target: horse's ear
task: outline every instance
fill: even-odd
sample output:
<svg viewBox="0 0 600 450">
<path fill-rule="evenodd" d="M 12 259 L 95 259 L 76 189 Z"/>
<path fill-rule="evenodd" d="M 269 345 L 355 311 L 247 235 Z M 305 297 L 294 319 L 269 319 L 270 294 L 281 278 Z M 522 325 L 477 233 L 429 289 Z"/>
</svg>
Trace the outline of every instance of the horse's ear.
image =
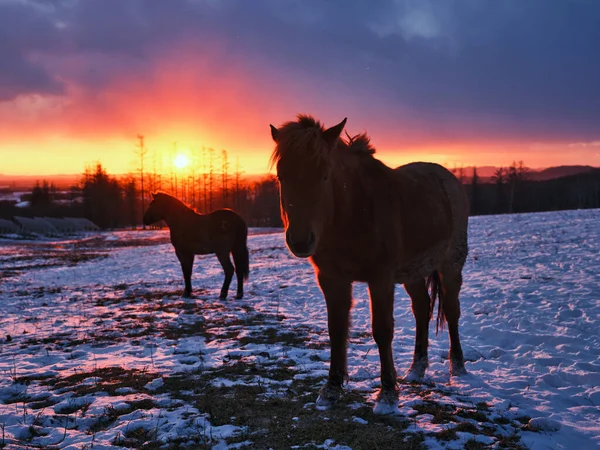
<svg viewBox="0 0 600 450">
<path fill-rule="evenodd" d="M 348 118 L 344 118 L 339 124 L 332 127 L 328 129 L 323 132 L 323 137 L 324 139 L 330 147 L 334 144 L 339 137 L 345 126 L 347 119 Z"/>
<path fill-rule="evenodd" d="M 279 130 L 271 124 L 270 126 L 271 132 L 272 137 L 275 142 L 279 141 L 278 140 L 278 138 Z"/>
</svg>

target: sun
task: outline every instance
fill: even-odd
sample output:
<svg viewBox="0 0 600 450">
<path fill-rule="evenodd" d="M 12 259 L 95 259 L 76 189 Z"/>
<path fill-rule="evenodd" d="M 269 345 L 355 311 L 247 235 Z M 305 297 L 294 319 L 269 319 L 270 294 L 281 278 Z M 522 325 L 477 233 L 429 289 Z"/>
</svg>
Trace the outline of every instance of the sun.
<svg viewBox="0 0 600 450">
<path fill-rule="evenodd" d="M 178 169 L 182 169 L 186 167 L 190 164 L 190 161 L 188 156 L 184 154 L 179 154 L 174 158 L 173 163 Z"/>
</svg>

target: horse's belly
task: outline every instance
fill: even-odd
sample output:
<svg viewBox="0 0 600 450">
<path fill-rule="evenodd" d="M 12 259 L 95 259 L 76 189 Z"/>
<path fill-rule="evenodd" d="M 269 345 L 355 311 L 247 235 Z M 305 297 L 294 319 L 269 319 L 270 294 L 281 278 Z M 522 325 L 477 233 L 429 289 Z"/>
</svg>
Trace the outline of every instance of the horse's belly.
<svg viewBox="0 0 600 450">
<path fill-rule="evenodd" d="M 214 253 L 214 252 L 209 245 L 205 244 L 191 244 L 190 247 L 194 254 L 198 255 L 202 255 Z"/>
<path fill-rule="evenodd" d="M 413 282 L 424 279 L 431 275 L 436 269 L 436 264 L 432 261 L 428 261 L 417 265 L 411 266 L 406 266 L 396 270 L 394 277 L 394 281 L 399 284 Z"/>
<path fill-rule="evenodd" d="M 395 282 L 401 284 L 409 282 L 412 282 L 424 279 L 431 275 L 438 267 L 443 257 L 443 253 L 440 251 L 434 251 L 432 250 L 424 254 L 417 258 L 412 259 L 407 263 L 402 264 L 397 267 L 395 271 Z"/>
</svg>

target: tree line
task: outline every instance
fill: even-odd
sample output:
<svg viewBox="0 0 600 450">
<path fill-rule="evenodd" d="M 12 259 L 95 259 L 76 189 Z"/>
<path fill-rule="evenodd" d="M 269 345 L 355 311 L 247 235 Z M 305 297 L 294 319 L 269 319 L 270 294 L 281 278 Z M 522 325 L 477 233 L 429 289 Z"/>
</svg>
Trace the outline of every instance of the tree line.
<svg viewBox="0 0 600 450">
<path fill-rule="evenodd" d="M 164 192 L 175 196 L 201 213 L 205 213 L 221 208 L 231 208 L 241 214 L 250 226 L 275 227 L 282 227 L 279 209 L 279 197 L 277 181 L 274 176 L 268 175 L 257 181 L 250 182 L 245 180 L 242 172 L 237 168 L 232 174 L 228 173 L 229 167 L 226 151 L 222 151 L 220 165 L 211 163 L 207 165 L 209 171 L 194 173 L 191 168 L 188 174 L 174 173 L 164 175 L 155 171 L 135 173 L 120 177 L 111 176 L 100 163 L 85 168 L 78 185 L 64 191 L 45 181 L 36 184 L 31 193 L 21 199 L 29 202 L 29 206 L 25 207 L 4 201 L 0 208 L 0 217 L 8 218 L 16 216 L 85 217 L 104 229 L 129 227 L 134 228 L 141 226 L 143 213 L 149 204 L 152 192 Z"/>
<path fill-rule="evenodd" d="M 535 212 L 572 209 L 600 208 L 600 169 L 593 170 L 588 172 L 542 181 L 537 181 L 530 178 L 531 170 L 522 161 L 514 162 L 508 167 L 501 167 L 495 170 L 491 183 L 481 183 L 475 166 L 468 177 L 461 168 L 452 170 L 463 183 L 469 197 L 471 215 L 480 215 L 514 213 Z"/>
<path fill-rule="evenodd" d="M 26 199 L 31 203 L 27 209 L 5 202 L 0 208 L 0 217 L 9 218 L 16 215 L 63 217 L 85 217 L 103 228 L 140 227 L 142 222 L 142 216 L 149 203 L 151 192 L 161 191 L 173 195 L 203 214 L 219 208 L 232 208 L 241 214 L 250 226 L 282 227 L 279 209 L 279 193 L 276 177 L 268 175 L 256 182 L 247 182 L 237 162 L 232 171 L 226 150 L 218 154 L 210 149 L 203 149 L 203 165 L 192 164 L 186 172 L 173 172 L 164 174 L 144 163 L 143 137 L 140 139 L 139 151 L 141 167 L 137 172 L 118 178 L 108 174 L 100 163 L 85 168 L 78 185 L 66 190 L 60 190 L 45 181 L 38 182 Z M 496 170 L 490 182 L 482 183 L 475 166 L 469 174 L 461 168 L 451 170 L 464 185 L 470 201 L 471 215 L 497 214 L 546 211 L 566 209 L 600 208 L 600 170 L 543 181 L 530 180 L 530 171 L 521 160 Z"/>
</svg>

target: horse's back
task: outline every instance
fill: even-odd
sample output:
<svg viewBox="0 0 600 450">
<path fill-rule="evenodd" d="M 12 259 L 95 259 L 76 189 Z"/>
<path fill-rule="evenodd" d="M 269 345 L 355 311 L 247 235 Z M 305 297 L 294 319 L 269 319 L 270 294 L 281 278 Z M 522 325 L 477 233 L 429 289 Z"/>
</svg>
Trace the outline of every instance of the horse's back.
<svg viewBox="0 0 600 450">
<path fill-rule="evenodd" d="M 243 218 L 238 213 L 231 209 L 227 208 L 223 208 L 212 212 L 207 215 L 213 226 L 215 226 L 217 230 L 229 230 L 241 233 L 247 233 L 247 226 Z"/>
<path fill-rule="evenodd" d="M 241 239 L 245 242 L 248 232 L 246 224 L 242 217 L 234 211 L 229 209 L 219 209 L 207 214 L 193 213 L 187 216 L 186 220 L 170 227 L 171 235 L 171 241 L 176 250 L 190 252 L 198 255 L 229 252 L 237 242 Z"/>
<path fill-rule="evenodd" d="M 449 171 L 439 164 L 422 162 L 417 162 L 401 166 L 393 170 L 401 180 L 402 189 L 409 191 L 404 193 L 404 199 L 410 202 L 411 209 L 403 212 L 404 226 L 411 235 L 415 236 L 427 233 L 442 237 L 442 245 L 449 260 L 456 261 L 462 266 L 467 254 L 467 234 L 469 207 L 469 201 L 463 186 L 457 178 Z"/>
</svg>

